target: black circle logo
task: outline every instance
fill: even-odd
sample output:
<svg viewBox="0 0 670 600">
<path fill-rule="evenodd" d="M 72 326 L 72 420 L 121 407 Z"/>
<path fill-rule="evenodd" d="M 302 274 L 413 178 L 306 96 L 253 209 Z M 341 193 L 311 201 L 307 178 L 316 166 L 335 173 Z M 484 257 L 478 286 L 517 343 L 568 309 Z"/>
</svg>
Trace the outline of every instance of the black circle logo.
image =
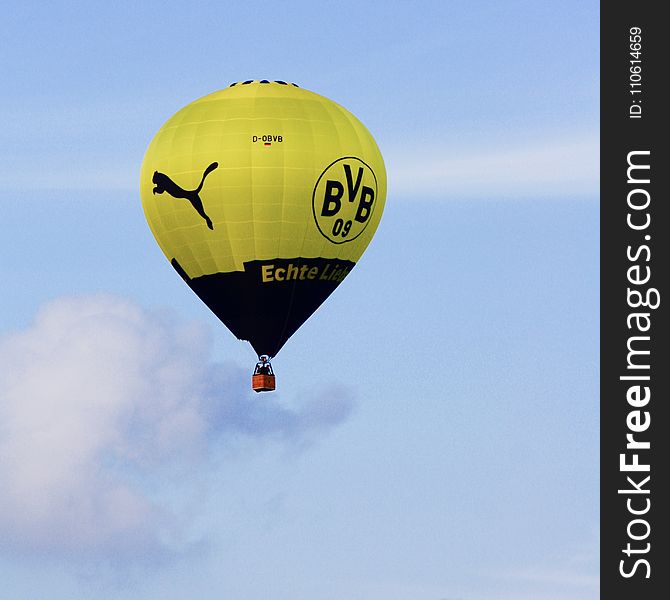
<svg viewBox="0 0 670 600">
<path fill-rule="evenodd" d="M 312 200 L 314 219 L 321 234 L 333 243 L 340 244 L 352 241 L 362 234 L 369 223 L 376 204 L 377 192 L 377 180 L 372 168 L 360 159 L 353 157 L 343 157 L 328 165 L 318 179 L 314 188 Z"/>
</svg>

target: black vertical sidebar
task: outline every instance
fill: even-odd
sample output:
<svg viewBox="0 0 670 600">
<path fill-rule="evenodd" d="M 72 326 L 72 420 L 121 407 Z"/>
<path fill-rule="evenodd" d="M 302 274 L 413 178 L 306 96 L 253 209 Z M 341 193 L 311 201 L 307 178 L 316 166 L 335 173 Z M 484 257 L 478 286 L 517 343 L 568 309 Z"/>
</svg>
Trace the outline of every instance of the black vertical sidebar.
<svg viewBox="0 0 670 600">
<path fill-rule="evenodd" d="M 670 353 L 667 317 L 670 295 L 668 280 L 670 248 L 670 223 L 668 219 L 670 160 L 668 150 L 670 131 L 666 115 L 670 108 L 670 97 L 666 90 L 670 76 L 670 29 L 660 13 L 660 2 L 601 2 L 601 531 L 601 599 L 656 600 L 667 597 L 670 584 L 668 517 L 670 510 L 670 432 L 668 380 Z"/>
</svg>

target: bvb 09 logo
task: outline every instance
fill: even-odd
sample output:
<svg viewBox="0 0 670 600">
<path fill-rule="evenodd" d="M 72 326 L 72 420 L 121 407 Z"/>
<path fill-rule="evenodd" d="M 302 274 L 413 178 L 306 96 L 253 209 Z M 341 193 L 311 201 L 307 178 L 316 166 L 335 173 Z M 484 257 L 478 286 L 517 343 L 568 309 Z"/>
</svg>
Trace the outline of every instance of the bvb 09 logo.
<svg viewBox="0 0 670 600">
<path fill-rule="evenodd" d="M 377 183 L 375 175 L 371 168 L 358 158 L 344 157 L 330 164 L 322 173 L 315 186 L 312 199 L 315 222 L 322 235 L 335 244 L 340 244 L 354 240 L 362 233 L 368 224 L 374 209 L 377 192 Z"/>
</svg>

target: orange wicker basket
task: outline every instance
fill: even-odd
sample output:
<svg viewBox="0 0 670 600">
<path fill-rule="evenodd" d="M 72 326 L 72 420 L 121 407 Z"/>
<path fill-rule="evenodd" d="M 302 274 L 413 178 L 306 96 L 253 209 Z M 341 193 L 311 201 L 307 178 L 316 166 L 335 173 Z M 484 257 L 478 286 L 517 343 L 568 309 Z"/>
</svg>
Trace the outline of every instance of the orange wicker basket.
<svg viewBox="0 0 670 600">
<path fill-rule="evenodd" d="M 275 381 L 275 376 L 267 374 L 253 374 L 252 377 L 252 388 L 255 392 L 270 391 L 274 391 L 276 386 Z"/>
</svg>

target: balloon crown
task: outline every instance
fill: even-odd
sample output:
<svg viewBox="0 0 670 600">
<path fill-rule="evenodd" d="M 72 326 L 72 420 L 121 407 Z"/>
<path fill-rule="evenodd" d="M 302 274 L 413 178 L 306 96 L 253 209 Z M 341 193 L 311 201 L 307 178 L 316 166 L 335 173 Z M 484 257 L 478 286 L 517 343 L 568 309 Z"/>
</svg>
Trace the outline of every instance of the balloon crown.
<svg viewBox="0 0 670 600">
<path fill-rule="evenodd" d="M 253 83 L 268 84 L 291 85 L 295 87 L 300 87 L 294 83 L 288 83 L 284 81 L 280 80 L 270 81 L 265 79 L 263 80 L 248 80 L 241 82 L 235 82 L 231 83 L 229 87 L 233 87 L 237 85 L 248 85 Z"/>
</svg>

